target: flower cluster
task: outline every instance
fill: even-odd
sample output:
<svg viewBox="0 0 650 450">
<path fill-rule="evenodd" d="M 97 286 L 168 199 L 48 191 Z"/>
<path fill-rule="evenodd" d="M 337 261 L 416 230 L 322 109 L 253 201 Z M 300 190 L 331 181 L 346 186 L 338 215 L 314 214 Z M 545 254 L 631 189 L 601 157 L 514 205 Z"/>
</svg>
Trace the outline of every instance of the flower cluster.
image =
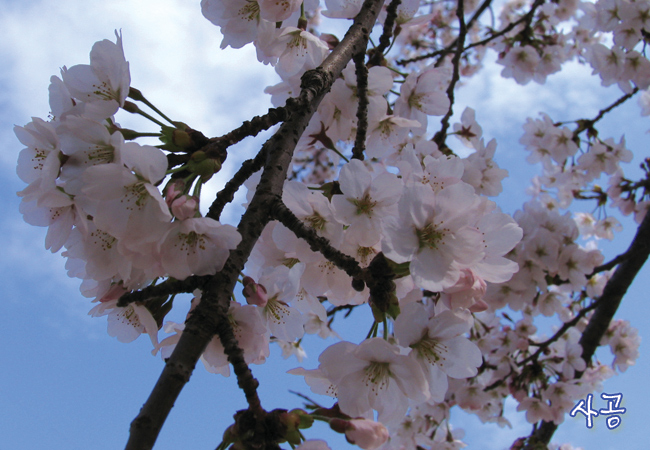
<svg viewBox="0 0 650 450">
<path fill-rule="evenodd" d="M 621 164 L 633 160 L 624 139 L 600 138 L 594 124 L 606 113 L 650 84 L 650 64 L 638 49 L 648 34 L 649 2 L 624 0 L 507 2 L 500 11 L 500 27 L 485 27 L 479 17 L 487 10 L 476 2 L 436 2 L 423 9 L 417 0 L 384 5 L 378 21 L 386 27 L 376 49 L 344 60 L 322 99 L 308 106 L 300 89 L 311 88 L 305 73 L 319 67 L 340 46 L 337 35 L 317 32 L 317 24 L 355 17 L 363 7 L 361 1 L 326 0 L 323 12 L 318 1 L 201 0 L 202 14 L 222 31 L 222 48 L 254 44 L 259 62 L 274 66 L 281 82 L 266 88 L 275 109 L 223 137 L 209 139 L 182 123 L 171 121 L 132 87 L 121 35 L 94 44 L 88 65 L 73 66 L 50 80 L 50 120 L 35 119 L 14 131 L 23 145 L 16 172 L 25 183 L 20 210 L 28 224 L 47 227 L 46 249 L 64 252 L 68 274 L 82 279 L 81 293 L 99 302 L 89 313 L 108 317 L 108 333 L 127 343 L 146 333 L 165 361 L 194 332 L 192 318 L 214 308 L 203 281 L 232 268 L 230 253 L 245 261 L 233 272 L 242 286 L 241 297 L 229 289 L 218 328 L 230 330 L 237 343 L 222 341 L 212 330 L 197 353 L 209 372 L 230 376 L 230 365 L 264 364 L 275 341 L 285 357 L 304 358 L 304 334 L 338 339 L 318 356 L 319 367 L 293 369 L 316 393 L 337 398 L 331 409 L 314 405 L 315 413 L 274 411 L 286 430 L 278 440 L 304 450 L 329 449 L 322 440 L 305 440 L 299 430 L 321 419 L 363 449 L 462 448 L 462 430 L 450 428 L 450 412 L 455 405 L 486 421 L 508 426 L 504 413 L 505 399 L 514 398 L 528 421 L 560 424 L 576 400 L 597 389 L 617 369 L 624 372 L 638 356 L 639 337 L 627 321 L 613 321 L 598 344 L 609 345 L 614 357 L 611 369 L 585 353 L 580 339 L 613 274 L 596 244 L 622 228 L 620 222 L 606 211 L 607 205 L 641 222 L 650 204 L 650 160 L 644 163 L 645 180 L 634 181 L 625 177 Z M 527 119 L 521 141 L 530 162 L 543 168 L 529 190 L 533 198 L 512 216 L 502 212 L 495 201 L 507 172 L 494 161 L 498 142 L 485 138 L 474 109 L 465 107 L 458 121 L 450 123 L 459 79 L 479 72 L 487 48 L 496 50 L 503 76 L 522 84 L 544 81 L 572 58 L 587 62 L 605 85 L 617 84 L 627 95 L 595 118 L 557 124 L 547 114 Z M 238 229 L 200 213 L 201 186 L 221 169 L 230 145 L 312 108 L 313 115 L 292 149 L 284 149 L 286 165 L 255 173 L 272 159 L 266 146 L 221 190 L 214 207 L 243 186 L 249 190 L 245 209 L 256 203 L 269 170 L 282 172 L 266 218 L 244 216 Z M 343 341 L 331 326 L 340 311 L 366 310 L 369 327 L 367 338 L 358 342 Z M 141 145 L 134 140 L 149 134 L 121 128 L 114 116 L 120 109 L 146 116 L 161 127 L 159 146 Z M 184 324 L 165 320 L 177 294 L 194 291 Z M 227 432 L 221 447 L 243 448 L 251 435 L 236 422 Z M 596 200 L 595 212 L 570 214 L 574 200 Z M 538 331 L 536 319 L 543 316 L 558 321 L 551 333 Z M 169 124 L 160 123 L 126 98 L 145 103 Z M 392 32 L 396 50 L 386 48 Z M 181 289 L 176 280 L 190 280 Z M 123 301 L 138 293 L 138 301 Z"/>
<path fill-rule="evenodd" d="M 48 227 L 45 247 L 56 253 L 63 247 L 69 275 L 83 279 L 82 293 L 101 302 L 90 313 L 109 316 L 109 333 L 124 342 L 130 342 L 146 331 L 157 345 L 158 326 L 150 310 L 140 305 L 117 307 L 117 300 L 123 293 L 149 285 L 155 279 L 162 277 L 184 279 L 189 276 L 214 274 L 223 267 L 230 250 L 236 247 L 242 238 L 234 227 L 200 215 L 196 199 L 188 194 L 192 183 L 172 181 L 162 193 L 159 187 L 167 174 L 168 161 L 164 152 L 158 148 L 127 141 L 113 116 L 120 107 L 125 108 L 130 87 L 129 65 L 124 56 L 121 34 L 116 42 L 105 40 L 94 44 L 90 54 L 90 64 L 61 69 L 62 78 L 51 77 L 50 92 L 51 121 L 34 118 L 27 126 L 15 128 L 16 135 L 25 147 L 20 153 L 17 170 L 19 177 L 29 185 L 18 194 L 23 198 L 19 209 L 29 224 Z"/>
</svg>

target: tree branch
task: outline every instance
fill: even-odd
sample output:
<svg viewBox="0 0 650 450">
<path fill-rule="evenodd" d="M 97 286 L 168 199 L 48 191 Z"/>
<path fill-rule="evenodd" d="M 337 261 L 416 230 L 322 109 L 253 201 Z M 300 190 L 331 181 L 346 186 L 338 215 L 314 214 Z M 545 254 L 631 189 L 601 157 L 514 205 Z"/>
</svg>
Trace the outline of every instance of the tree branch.
<svg viewBox="0 0 650 450">
<path fill-rule="evenodd" d="M 280 198 L 276 198 L 272 206 L 273 216 L 294 233 L 297 237 L 306 241 L 310 246 L 311 250 L 319 252 L 326 258 L 338 267 L 346 272 L 350 277 L 360 279 L 362 278 L 362 270 L 357 261 L 350 256 L 346 255 L 334 248 L 326 238 L 318 235 L 314 229 L 303 224 L 283 202 Z"/>
<path fill-rule="evenodd" d="M 379 40 L 379 44 L 372 52 L 368 62 L 369 67 L 380 65 L 384 57 L 383 52 L 389 48 L 397 15 L 397 9 L 401 3 L 401 0 L 392 0 L 386 10 L 386 18 L 384 22 L 383 32 Z"/>
<path fill-rule="evenodd" d="M 352 152 L 352 158 L 362 160 L 364 159 L 365 143 L 367 134 L 368 122 L 368 107 L 369 103 L 368 98 L 368 70 L 365 64 L 365 52 L 355 55 L 353 58 L 355 65 L 357 88 L 358 105 L 357 114 L 357 128 L 354 146 Z"/>
<path fill-rule="evenodd" d="M 447 95 L 450 102 L 449 109 L 441 121 L 441 129 L 435 135 L 433 139 L 441 150 L 446 147 L 445 142 L 449 125 L 449 121 L 453 113 L 454 100 L 454 92 L 455 86 L 460 78 L 460 60 L 463 50 L 467 29 L 464 18 L 464 0 L 458 0 L 456 14 L 459 21 L 459 25 L 458 44 L 452 61 L 453 67 L 453 74 L 447 90 Z M 444 60 L 440 59 L 437 63 L 440 63 Z"/>
<path fill-rule="evenodd" d="M 210 276 L 191 276 L 183 280 L 178 280 L 171 278 L 159 284 L 149 286 L 140 290 L 127 293 L 121 296 L 117 304 L 118 307 L 125 307 L 134 302 L 143 302 L 153 297 L 166 296 L 179 293 L 189 293 L 202 286 L 206 283 Z"/>
<path fill-rule="evenodd" d="M 364 51 L 370 30 L 374 25 L 384 0 L 366 0 L 359 14 L 341 42 L 326 59 L 318 69 L 309 71 L 303 75 L 298 105 L 272 138 L 265 143 L 262 150 L 266 157 L 264 171 L 253 198 L 237 227 L 243 239 L 236 249 L 232 250 L 224 268 L 209 281 L 203 292 L 202 300 L 186 322 L 186 326 L 174 351 L 168 359 L 156 385 L 137 417 L 132 421 L 130 436 L 125 450 L 147 450 L 152 448 L 163 425 L 176 399 L 187 382 L 200 356 L 211 339 L 223 326 L 218 319 L 226 313 L 238 276 L 271 215 L 270 207 L 273 199 L 281 196 L 284 184 L 295 147 L 322 99 L 353 55 Z M 255 419 L 263 420 L 263 410 L 255 411 L 259 402 L 253 389 L 246 387 L 245 393 Z M 237 374 L 240 385 L 250 382 L 250 370 L 246 367 L 245 372 Z M 228 355 L 230 360 L 236 359 L 237 350 L 242 351 L 235 345 L 235 350 Z"/>
<path fill-rule="evenodd" d="M 626 253 L 629 257 L 618 266 L 612 277 L 606 284 L 597 306 L 579 342 L 583 349 L 582 357 L 587 363 L 591 360 L 599 344 L 618 308 L 622 299 L 650 254 L 650 214 L 647 214 L 638 228 L 636 235 Z M 524 450 L 534 450 L 549 443 L 557 427 L 556 423 L 543 421 L 539 427 L 528 437 Z M 581 378 L 583 372 L 577 372 L 575 379 Z"/>
<path fill-rule="evenodd" d="M 396 64 L 403 66 L 409 63 L 418 61 L 432 57 L 441 56 L 443 57 L 448 54 L 452 52 L 456 47 L 459 39 L 457 37 L 448 45 L 443 49 L 434 52 L 409 59 L 396 61 Z M 490 7 L 492 0 L 485 0 L 476 11 L 467 23 L 466 25 L 468 29 L 475 23 L 485 11 Z"/>
<path fill-rule="evenodd" d="M 219 220 L 225 206 L 234 199 L 235 194 L 244 183 L 255 173 L 263 167 L 265 156 L 261 150 L 254 159 L 246 160 L 232 178 L 227 182 L 222 190 L 218 192 L 215 199 L 210 207 L 206 216 L 215 220 Z"/>
</svg>

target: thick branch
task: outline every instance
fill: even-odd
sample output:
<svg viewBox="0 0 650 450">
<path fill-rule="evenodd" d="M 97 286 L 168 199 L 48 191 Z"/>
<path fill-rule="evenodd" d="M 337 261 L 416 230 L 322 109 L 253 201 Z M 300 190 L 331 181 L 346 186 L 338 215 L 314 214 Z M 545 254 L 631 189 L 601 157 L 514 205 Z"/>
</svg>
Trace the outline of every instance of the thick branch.
<svg viewBox="0 0 650 450">
<path fill-rule="evenodd" d="M 365 62 L 365 53 L 361 53 L 353 56 L 355 67 L 357 86 L 358 107 L 357 112 L 357 128 L 354 147 L 352 153 L 352 158 L 362 160 L 364 159 L 365 144 L 368 126 L 368 71 Z"/>
<path fill-rule="evenodd" d="M 153 297 L 166 296 L 179 293 L 187 293 L 192 292 L 196 289 L 201 287 L 211 277 L 207 276 L 192 276 L 182 280 L 178 280 L 171 278 L 159 284 L 149 286 L 140 290 L 127 293 L 121 296 L 117 304 L 118 307 L 124 307 L 134 302 L 143 302 Z"/>
<path fill-rule="evenodd" d="M 223 270 L 211 279 L 204 290 L 201 303 L 197 306 L 187 321 L 186 326 L 174 351 L 166 363 L 158 382 L 138 415 L 132 423 L 130 437 L 125 450 L 147 450 L 152 448 L 165 420 L 182 389 L 188 381 L 201 354 L 220 326 L 220 318 L 226 312 L 238 277 L 264 227 L 271 216 L 270 207 L 273 199 L 280 197 L 295 147 L 320 102 L 342 70 L 354 55 L 364 51 L 369 31 L 375 24 L 383 0 L 366 0 L 359 14 L 341 42 L 317 70 L 310 71 L 303 75 L 298 108 L 294 109 L 275 135 L 264 144 L 263 151 L 266 156 L 264 171 L 249 207 L 242 217 L 238 229 L 243 239 L 239 246 L 231 252 Z M 256 391 L 249 387 L 255 384 L 247 366 L 243 373 L 237 373 L 239 383 L 247 386 L 245 392 L 251 411 L 256 415 L 261 408 L 256 398 Z M 235 346 L 236 350 L 228 356 L 232 362 L 242 350 Z"/>
</svg>

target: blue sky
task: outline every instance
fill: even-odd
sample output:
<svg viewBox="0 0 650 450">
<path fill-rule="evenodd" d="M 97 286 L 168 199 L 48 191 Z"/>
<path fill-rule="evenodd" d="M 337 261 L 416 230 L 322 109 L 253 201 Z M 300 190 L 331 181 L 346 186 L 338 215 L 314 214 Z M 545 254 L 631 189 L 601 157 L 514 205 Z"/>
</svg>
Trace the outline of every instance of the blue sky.
<svg viewBox="0 0 650 450">
<path fill-rule="evenodd" d="M 256 62 L 254 50 L 220 51 L 220 32 L 200 15 L 199 1 L 187 2 L 178 0 L 100 1 L 65 0 L 57 2 L 0 0 L 0 24 L 4 37 L 0 42 L 0 145 L 0 184 L 3 193 L 0 231 L 4 239 L 4 257 L 0 259 L 3 290 L 0 311 L 4 320 L 0 345 L 0 449 L 102 450 L 124 447 L 129 424 L 148 395 L 163 367 L 160 358 L 150 356 L 151 345 L 146 337 L 125 345 L 107 335 L 105 318 L 93 319 L 86 315 L 92 304 L 78 292 L 79 280 L 67 278 L 63 259 L 44 250 L 45 230 L 26 225 L 18 212 L 19 199 L 14 193 L 24 187 L 15 174 L 16 158 L 22 147 L 13 134 L 13 126 L 27 123 L 31 116 L 48 117 L 47 88 L 50 76 L 58 73 L 60 66 L 87 63 L 91 46 L 97 40 L 114 38 L 114 29 L 122 29 L 126 57 L 130 61 L 133 84 L 164 111 L 211 136 L 221 135 L 270 106 L 263 88 L 277 82 L 273 71 Z M 526 154 L 518 143 L 526 117 L 545 110 L 555 121 L 594 117 L 597 111 L 621 95 L 617 88 L 602 89 L 586 68 L 573 65 L 561 75 L 551 76 L 547 85 L 522 87 L 498 77 L 499 67 L 488 68 L 486 78 L 472 80 L 459 96 L 459 114 L 465 105 L 473 107 L 487 139 L 498 138 L 497 162 L 512 173 L 498 202 L 506 212 L 514 212 L 527 197 L 524 191 L 534 170 L 524 162 Z M 209 374 L 199 366 L 168 419 L 155 449 L 214 449 L 236 410 L 245 406 L 234 379 Z M 598 417 L 592 430 L 586 429 L 583 418 L 567 418 L 552 441 L 567 442 L 589 449 L 640 448 L 649 415 L 646 408 L 650 359 L 642 342 L 640 359 L 627 372 L 606 382 L 604 392 L 622 392 L 627 411 L 618 430 L 609 431 Z M 286 376 L 285 371 L 299 365 L 295 359 L 282 360 L 276 347 L 268 364 L 252 368 L 261 382 L 262 405 L 268 408 L 299 406 L 300 401 L 288 388 L 312 395 L 300 377 Z M 635 154 L 634 168 L 647 153 L 650 119 L 641 117 L 635 100 L 622 107 L 620 116 L 604 119 L 600 137 L 626 135 L 628 146 Z M 511 416 L 514 429 L 482 428 L 477 420 L 459 415 L 458 425 L 466 429 L 469 448 L 486 449 L 508 448 L 515 438 L 529 434 L 530 427 L 520 415 Z M 647 292 L 650 285 L 650 269 L 644 268 L 623 302 L 618 317 L 630 320 L 643 336 L 650 326 Z M 221 177 L 215 177 L 211 190 L 216 191 L 247 153 L 260 147 L 263 137 L 246 141 L 231 152 Z M 627 219 L 626 229 L 613 244 L 603 245 L 608 259 L 625 250 L 633 235 L 633 224 Z M 369 311 L 358 311 L 351 320 L 364 336 L 372 320 Z M 308 357 L 301 366 L 315 369 L 320 342 L 307 345 Z M 123 114 L 117 118 L 124 125 L 143 128 L 143 123 Z M 347 340 L 359 339 L 352 330 L 337 329 Z M 345 446 L 340 439 L 332 442 L 333 449 Z M 600 352 L 603 361 L 611 360 L 607 352 Z M 233 223 L 239 211 L 231 209 Z"/>
</svg>

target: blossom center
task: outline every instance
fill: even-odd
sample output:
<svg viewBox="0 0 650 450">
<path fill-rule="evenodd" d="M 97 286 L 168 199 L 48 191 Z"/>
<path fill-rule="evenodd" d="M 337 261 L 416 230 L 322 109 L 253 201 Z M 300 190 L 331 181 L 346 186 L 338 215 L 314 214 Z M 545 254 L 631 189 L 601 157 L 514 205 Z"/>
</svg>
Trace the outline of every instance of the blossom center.
<svg viewBox="0 0 650 450">
<path fill-rule="evenodd" d="M 269 299 L 265 307 L 265 311 L 269 319 L 279 325 L 285 322 L 283 318 L 289 315 L 289 311 L 287 305 L 273 297 Z"/>
<path fill-rule="evenodd" d="M 298 56 L 302 55 L 304 56 L 308 48 L 307 39 L 302 36 L 300 31 L 290 33 L 292 34 L 292 38 L 287 44 L 287 48 L 295 50 Z"/>
<path fill-rule="evenodd" d="M 201 250 L 206 250 L 206 239 L 204 235 L 192 231 L 187 234 L 180 233 L 178 238 L 180 242 L 181 249 L 187 252 L 188 255 L 191 252 L 195 252 L 197 247 Z"/>
<path fill-rule="evenodd" d="M 423 96 L 422 94 L 418 94 L 412 93 L 408 100 L 408 104 L 411 108 L 419 110 L 423 109 L 422 108 L 422 100 Z"/>
<path fill-rule="evenodd" d="M 360 199 L 349 199 L 350 202 L 356 206 L 356 215 L 364 215 L 372 216 L 372 209 L 376 206 L 377 202 L 372 200 L 369 194 L 367 193 Z"/>
<path fill-rule="evenodd" d="M 252 21 L 254 20 L 259 21 L 259 15 L 260 11 L 259 4 L 255 1 L 247 1 L 245 6 L 239 9 L 238 16 L 244 20 Z"/>
<path fill-rule="evenodd" d="M 90 233 L 90 238 L 95 240 L 93 241 L 100 246 L 102 250 L 106 251 L 111 250 L 113 246 L 116 243 L 117 239 L 107 233 L 100 230 L 95 231 Z"/>
<path fill-rule="evenodd" d="M 371 362 L 365 369 L 365 382 L 367 387 L 370 384 L 376 385 L 378 390 L 382 390 L 387 387 L 391 373 L 390 370 L 390 363 L 384 362 Z M 372 391 L 375 391 L 376 387 L 372 387 Z"/>
<path fill-rule="evenodd" d="M 134 200 L 135 205 L 139 208 L 143 208 L 142 207 L 150 196 L 143 182 L 138 182 L 126 187 L 127 192 L 126 196 Z"/>
<path fill-rule="evenodd" d="M 429 223 L 424 227 L 420 229 L 415 229 L 416 237 L 417 235 L 419 245 L 419 249 L 427 248 L 432 249 L 437 249 L 442 240 L 446 234 L 446 229 L 439 230 L 433 223 Z"/>
<path fill-rule="evenodd" d="M 411 345 L 411 346 L 417 353 L 420 358 L 429 362 L 429 364 L 436 365 L 441 361 L 445 361 L 448 350 L 447 346 L 436 340 L 425 336 L 418 342 Z"/>
<path fill-rule="evenodd" d="M 94 149 L 88 152 L 88 160 L 92 162 L 97 164 L 101 164 L 112 163 L 114 160 L 114 147 L 110 146 L 96 146 Z"/>
<path fill-rule="evenodd" d="M 314 211 L 314 213 L 310 216 L 304 218 L 305 222 L 306 222 L 313 228 L 317 230 L 321 231 L 325 228 L 327 221 L 324 217 L 321 216 L 318 212 Z"/>
</svg>

